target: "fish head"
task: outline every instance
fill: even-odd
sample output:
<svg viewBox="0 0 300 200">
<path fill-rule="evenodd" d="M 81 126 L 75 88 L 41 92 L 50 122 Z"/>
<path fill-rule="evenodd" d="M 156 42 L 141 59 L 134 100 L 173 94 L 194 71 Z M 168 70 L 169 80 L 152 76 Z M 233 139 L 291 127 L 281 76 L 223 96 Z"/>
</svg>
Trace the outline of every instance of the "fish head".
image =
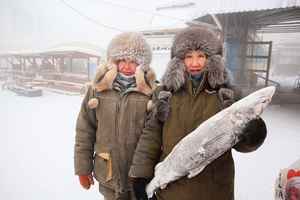
<svg viewBox="0 0 300 200">
<path fill-rule="evenodd" d="M 234 121 L 236 121 L 236 123 L 244 123 L 252 119 L 256 118 L 260 115 L 262 114 L 262 113 L 269 104 L 271 101 L 276 89 L 274 86 L 270 86 L 256 91 L 245 97 L 232 105 L 234 110 L 233 115 Z"/>
<path fill-rule="evenodd" d="M 254 98 L 253 99 L 253 106 L 254 114 L 257 116 L 261 115 L 265 109 L 269 104 L 271 101 L 276 89 L 274 86 L 271 86 L 264 88 L 257 91 L 253 93 L 252 93 Z"/>
</svg>

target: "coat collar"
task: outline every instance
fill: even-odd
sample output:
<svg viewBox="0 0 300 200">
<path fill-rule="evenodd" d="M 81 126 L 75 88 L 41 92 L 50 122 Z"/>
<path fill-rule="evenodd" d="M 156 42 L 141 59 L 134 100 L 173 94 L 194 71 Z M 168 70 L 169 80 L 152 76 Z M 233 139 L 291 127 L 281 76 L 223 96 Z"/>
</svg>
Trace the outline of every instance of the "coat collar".
<svg viewBox="0 0 300 200">
<path fill-rule="evenodd" d="M 117 66 L 113 64 L 107 64 L 107 63 L 100 66 L 97 71 L 94 82 L 93 81 L 93 86 L 96 92 L 101 92 L 107 90 L 112 90 L 113 88 L 113 83 L 116 77 L 118 72 L 117 70 Z M 156 87 L 156 77 L 154 72 L 150 67 L 148 71 L 143 71 L 144 67 L 138 67 L 136 72 L 135 75 L 136 83 L 136 87 L 131 89 L 131 91 L 134 91 L 139 92 L 148 96 L 150 96 L 153 92 Z"/>
<path fill-rule="evenodd" d="M 192 80 L 191 79 L 188 74 L 189 73 L 185 73 L 186 81 L 184 85 L 184 87 L 188 92 L 191 95 L 196 96 L 207 87 L 207 73 L 205 72 L 204 71 L 203 76 L 198 86 L 196 87 L 198 88 L 193 88 Z M 196 91 L 193 91 L 194 90 Z"/>
</svg>

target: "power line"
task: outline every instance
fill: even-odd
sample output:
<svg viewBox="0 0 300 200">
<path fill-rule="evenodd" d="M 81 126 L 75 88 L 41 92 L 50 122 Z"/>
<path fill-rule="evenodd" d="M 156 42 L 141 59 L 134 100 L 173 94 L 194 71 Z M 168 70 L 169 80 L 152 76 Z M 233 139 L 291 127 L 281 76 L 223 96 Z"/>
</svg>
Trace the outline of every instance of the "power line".
<svg viewBox="0 0 300 200">
<path fill-rule="evenodd" d="M 184 19 L 180 18 L 167 15 L 162 14 L 155 12 L 154 12 L 147 10 L 140 9 L 118 4 L 110 2 L 106 0 L 97 0 L 102 2 L 103 2 L 103 3 L 111 5 L 116 7 L 129 9 L 130 10 L 136 10 L 134 11 L 138 12 L 151 15 L 164 17 L 166 18 L 173 19 L 178 21 L 187 22 L 187 19 Z M 192 22 L 192 21 L 190 23 L 195 25 L 199 24 L 196 22 Z"/>
<path fill-rule="evenodd" d="M 114 3 L 110 2 L 106 0 L 97 0 L 106 4 L 110 4 L 109 5 L 130 10 L 134 10 L 141 13 L 148 14 L 154 16 L 159 16 L 172 19 L 179 21 L 181 21 L 187 23 L 187 19 L 184 19 L 166 15 L 155 12 L 154 12 L 147 10 L 140 9 Z M 60 0 L 64 5 L 71 9 L 79 15 L 89 21 L 97 25 L 98 26 L 113 30 L 120 32 L 124 32 L 125 31 L 118 28 L 101 23 L 98 21 L 86 15 L 80 11 L 69 4 L 64 0 Z M 191 25 L 198 25 L 202 24 L 201 22 L 193 21 L 189 21 L 188 24 Z"/>
<path fill-rule="evenodd" d="M 69 4 L 63 0 L 60 0 L 64 5 L 71 9 L 79 15 L 85 19 L 97 25 L 98 26 L 102 27 L 116 31 L 120 32 L 124 32 L 124 31 L 115 27 L 111 26 L 101 23 L 98 21 L 86 15 Z"/>
</svg>

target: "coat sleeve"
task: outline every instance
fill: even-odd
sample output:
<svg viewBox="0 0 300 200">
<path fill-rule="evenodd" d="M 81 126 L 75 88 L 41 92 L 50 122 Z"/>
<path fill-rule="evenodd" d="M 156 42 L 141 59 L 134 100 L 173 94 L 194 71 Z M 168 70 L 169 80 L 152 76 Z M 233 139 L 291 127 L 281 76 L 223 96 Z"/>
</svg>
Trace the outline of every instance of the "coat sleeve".
<svg viewBox="0 0 300 200">
<path fill-rule="evenodd" d="M 96 138 L 97 121 L 96 118 L 95 110 L 88 107 L 88 102 L 92 94 L 92 89 L 90 86 L 83 100 L 76 124 L 76 134 L 75 138 L 74 157 L 75 175 L 88 175 L 92 173 L 93 167 L 94 145 Z"/>
<path fill-rule="evenodd" d="M 161 152 L 162 138 L 162 129 L 163 123 L 158 119 L 157 114 L 157 92 L 155 92 L 152 99 L 154 106 L 148 114 L 144 129 L 138 143 L 133 159 L 131 167 L 129 173 L 129 177 L 135 178 L 139 177 L 146 178 L 152 178 L 154 175 L 154 168 L 159 160 Z"/>
</svg>

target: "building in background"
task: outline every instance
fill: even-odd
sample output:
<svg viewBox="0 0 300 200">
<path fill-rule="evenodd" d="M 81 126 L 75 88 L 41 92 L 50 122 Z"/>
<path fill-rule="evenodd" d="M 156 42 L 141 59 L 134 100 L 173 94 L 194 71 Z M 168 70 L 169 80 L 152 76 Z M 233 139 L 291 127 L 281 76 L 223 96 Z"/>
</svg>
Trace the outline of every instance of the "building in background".
<svg viewBox="0 0 300 200">
<path fill-rule="evenodd" d="M 189 3 L 181 1 L 158 7 L 158 10 L 165 15 L 180 16 L 178 20 L 185 19 L 185 23 L 169 24 L 168 28 L 164 25 L 161 29 L 150 28 L 143 32 L 152 46 L 154 57 L 153 65 L 157 64 L 160 69 L 164 69 L 169 58 L 169 48 L 175 33 L 181 28 L 187 26 L 194 26 L 200 23 L 205 23 L 213 25 L 222 32 L 225 46 L 225 57 L 227 66 L 232 72 L 235 82 L 249 92 L 259 87 L 270 85 L 274 85 L 281 89 L 287 89 L 281 86 L 288 85 L 281 79 L 286 75 L 295 80 L 289 80 L 290 83 L 297 82 L 297 76 L 300 76 L 300 68 L 298 64 L 300 40 L 300 1 L 295 0 L 281 1 L 274 0 L 270 1 L 261 0 L 248 2 L 230 0 L 228 1 L 214 1 L 210 8 L 209 3 L 203 5 L 193 0 Z M 290 85 L 290 89 L 294 89 L 294 84 Z M 158 70 L 160 76 L 162 70 Z M 185 12 L 185 16 L 181 14 Z M 181 13 L 177 15 L 174 13 Z"/>
<path fill-rule="evenodd" d="M 22 86 L 50 88 L 57 91 L 66 91 L 76 93 L 83 93 L 85 89 L 85 84 L 94 78 L 97 66 L 98 66 L 103 55 L 103 51 L 95 46 L 72 43 L 73 44 L 65 44 L 56 46 L 40 52 L 11 52 L 0 55 L 1 64 L 1 68 L 6 75 L 7 79 L 13 80 L 16 85 Z"/>
<path fill-rule="evenodd" d="M 166 67 L 170 58 L 170 51 L 173 39 L 176 33 L 180 28 L 176 28 L 174 29 L 164 29 L 156 30 L 142 31 L 145 37 L 152 49 L 152 60 L 151 65 L 152 67 L 156 72 L 158 78 L 162 77 L 164 70 Z"/>
</svg>

